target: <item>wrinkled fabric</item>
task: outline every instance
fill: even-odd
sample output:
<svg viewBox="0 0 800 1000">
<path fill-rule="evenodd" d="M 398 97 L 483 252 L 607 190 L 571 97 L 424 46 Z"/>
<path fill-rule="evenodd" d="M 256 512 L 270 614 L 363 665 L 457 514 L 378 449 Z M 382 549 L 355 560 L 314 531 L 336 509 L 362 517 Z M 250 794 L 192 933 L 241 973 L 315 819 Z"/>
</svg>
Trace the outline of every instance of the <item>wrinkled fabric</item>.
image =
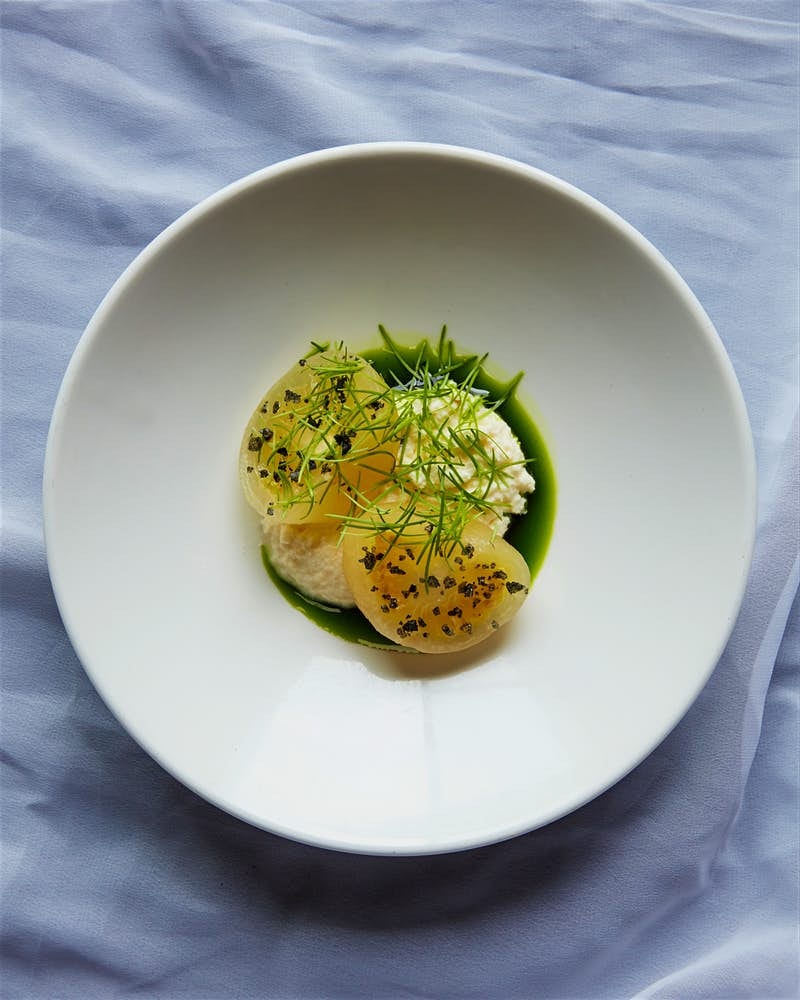
<svg viewBox="0 0 800 1000">
<path fill-rule="evenodd" d="M 797 4 L 775 0 L 705 0 L 701 3 L 621 2 L 462 3 L 299 0 L 295 2 L 5 1 L 0 8 L 2 71 L 2 934 L 1 995 L 22 1000 L 117 998 L 371 998 L 785 998 L 798 994 L 798 591 Z M 173 781 L 127 736 L 94 692 L 65 634 L 49 587 L 39 497 L 45 439 L 56 392 L 79 335 L 108 287 L 149 240 L 192 204 L 241 175 L 296 153 L 379 138 L 442 141 L 503 153 L 554 173 L 602 200 L 641 230 L 683 274 L 709 313 L 728 351 L 745 395 L 757 450 L 760 512 L 753 570 L 736 628 L 716 670 L 685 719 L 649 758 L 602 797 L 552 825 L 502 844 L 443 857 L 390 859 L 344 855 L 294 844 L 235 821 Z"/>
</svg>

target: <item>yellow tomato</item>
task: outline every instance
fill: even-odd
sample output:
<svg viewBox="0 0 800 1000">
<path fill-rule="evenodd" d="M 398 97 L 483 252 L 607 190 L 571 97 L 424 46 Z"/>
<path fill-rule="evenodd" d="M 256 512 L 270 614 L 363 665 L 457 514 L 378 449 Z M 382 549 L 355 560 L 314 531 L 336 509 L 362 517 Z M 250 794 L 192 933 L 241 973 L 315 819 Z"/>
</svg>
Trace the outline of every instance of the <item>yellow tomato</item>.
<svg viewBox="0 0 800 1000">
<path fill-rule="evenodd" d="M 475 520 L 464 529 L 457 544 L 434 551 L 425 541 L 426 534 L 417 527 L 398 534 L 388 529 L 379 534 L 347 530 L 343 540 L 343 558 L 345 574 L 358 608 L 381 634 L 401 644 L 425 653 L 442 653 L 464 649 L 483 640 L 512 618 L 527 597 L 530 580 L 530 571 L 522 555 L 484 524 Z"/>
<path fill-rule="evenodd" d="M 278 516 L 290 523 L 329 521 L 367 503 L 381 490 L 393 468 L 397 451 L 397 441 L 393 439 L 394 409 L 386 383 L 366 361 L 340 348 L 319 353 L 300 361 L 272 386 L 255 409 L 247 425 L 240 450 L 239 472 L 246 499 L 259 514 Z"/>
</svg>

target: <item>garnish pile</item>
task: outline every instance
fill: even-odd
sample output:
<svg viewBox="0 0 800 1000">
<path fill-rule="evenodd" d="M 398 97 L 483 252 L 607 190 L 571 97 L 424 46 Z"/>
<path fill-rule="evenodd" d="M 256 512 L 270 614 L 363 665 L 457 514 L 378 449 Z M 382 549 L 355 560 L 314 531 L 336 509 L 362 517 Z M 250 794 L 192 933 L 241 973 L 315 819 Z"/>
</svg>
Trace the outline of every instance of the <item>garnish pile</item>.
<svg viewBox="0 0 800 1000">
<path fill-rule="evenodd" d="M 341 345 L 317 345 L 275 384 L 257 406 L 245 431 L 240 456 L 240 474 L 246 498 L 266 522 L 281 521 L 284 533 L 316 526 L 331 533 L 355 605 L 381 634 L 399 644 L 423 652 L 449 652 L 469 647 L 491 634 L 515 614 L 527 595 L 531 575 L 522 555 L 501 537 L 510 515 L 524 511 L 524 494 L 534 488 L 519 446 L 496 411 L 516 388 L 522 374 L 507 385 L 500 399 L 490 399 L 474 384 L 487 357 L 458 358 L 444 327 L 435 348 L 421 347 L 417 356 L 409 358 L 380 327 L 383 342 L 393 359 L 391 386 L 368 362 Z"/>
</svg>

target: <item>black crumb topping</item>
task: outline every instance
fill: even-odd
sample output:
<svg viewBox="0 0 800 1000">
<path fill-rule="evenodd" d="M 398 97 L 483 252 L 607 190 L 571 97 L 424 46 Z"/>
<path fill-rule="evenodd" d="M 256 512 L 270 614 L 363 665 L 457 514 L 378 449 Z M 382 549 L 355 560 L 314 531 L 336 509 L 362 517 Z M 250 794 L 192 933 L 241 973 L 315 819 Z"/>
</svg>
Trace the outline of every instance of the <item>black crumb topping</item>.
<svg viewBox="0 0 800 1000">
<path fill-rule="evenodd" d="M 342 432 L 334 434 L 334 440 L 340 447 L 342 455 L 345 455 L 350 451 L 352 446 L 350 433 L 345 432 Z"/>
</svg>

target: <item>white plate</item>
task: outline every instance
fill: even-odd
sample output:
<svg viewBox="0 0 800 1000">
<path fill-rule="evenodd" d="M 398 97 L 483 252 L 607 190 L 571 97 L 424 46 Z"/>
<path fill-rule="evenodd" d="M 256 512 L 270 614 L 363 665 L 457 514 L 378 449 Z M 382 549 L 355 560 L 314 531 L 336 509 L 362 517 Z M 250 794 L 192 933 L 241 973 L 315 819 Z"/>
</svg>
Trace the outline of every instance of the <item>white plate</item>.
<svg viewBox="0 0 800 1000">
<path fill-rule="evenodd" d="M 680 719 L 707 679 L 733 626 L 747 574 L 754 536 L 755 484 L 752 442 L 739 387 L 716 333 L 684 282 L 641 235 L 587 195 L 538 170 L 487 154 L 441 146 L 396 143 L 347 147 L 316 153 L 265 169 L 225 189 L 186 214 L 142 252 L 105 298 L 76 349 L 54 410 L 45 468 L 44 505 L 49 568 L 64 623 L 92 681 L 129 733 L 171 773 L 207 799 L 256 825 L 303 841 L 348 850 L 382 853 L 436 852 L 492 842 L 544 824 L 594 797 L 638 763 Z M 374 341 L 378 322 L 394 330 L 435 334 L 444 321 L 459 344 L 490 355 L 507 374 L 526 368 L 524 392 L 551 448 L 559 492 L 555 531 L 547 559 L 521 615 L 495 641 L 453 661 L 372 651 L 326 634 L 283 601 L 261 569 L 257 521 L 240 496 L 236 468 L 241 431 L 258 396 L 314 340 L 343 338 L 357 348 Z"/>
</svg>

